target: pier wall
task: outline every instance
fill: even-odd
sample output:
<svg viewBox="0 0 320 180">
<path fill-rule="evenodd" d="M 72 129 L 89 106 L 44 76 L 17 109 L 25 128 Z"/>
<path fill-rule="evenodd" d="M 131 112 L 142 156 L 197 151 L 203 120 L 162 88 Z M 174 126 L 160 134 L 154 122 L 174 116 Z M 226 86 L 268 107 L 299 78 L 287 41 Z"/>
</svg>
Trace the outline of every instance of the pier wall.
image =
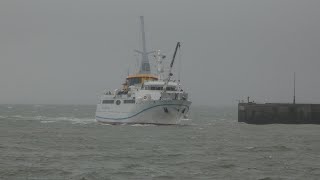
<svg viewBox="0 0 320 180">
<path fill-rule="evenodd" d="M 293 104 L 277 103 L 273 103 L 259 104 L 250 102 L 248 103 L 238 103 L 238 122 L 243 122 L 251 124 L 269 124 L 273 123 L 286 124 L 320 124 L 320 104 Z"/>
</svg>

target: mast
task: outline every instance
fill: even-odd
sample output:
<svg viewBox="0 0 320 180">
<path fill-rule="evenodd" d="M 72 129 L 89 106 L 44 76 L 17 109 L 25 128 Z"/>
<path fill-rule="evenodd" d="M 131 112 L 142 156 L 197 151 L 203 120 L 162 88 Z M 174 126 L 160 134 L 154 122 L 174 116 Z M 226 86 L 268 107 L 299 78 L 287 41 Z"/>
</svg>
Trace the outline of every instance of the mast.
<svg viewBox="0 0 320 180">
<path fill-rule="evenodd" d="M 294 90 L 293 99 L 293 103 L 294 105 L 296 100 L 294 99 L 296 98 L 295 93 L 295 71 L 294 74 Z"/>
<path fill-rule="evenodd" d="M 140 16 L 141 26 L 142 43 L 142 51 L 136 50 L 135 51 L 142 55 L 141 63 L 139 73 L 142 74 L 150 74 L 150 65 L 148 57 L 148 54 L 152 53 L 155 51 L 147 52 L 146 45 L 146 43 L 144 27 L 144 17 L 142 16 Z"/>
<path fill-rule="evenodd" d="M 142 16 L 140 16 L 141 26 L 142 39 L 142 43 L 143 53 L 146 54 L 146 43 L 145 38 L 144 23 L 144 17 Z M 147 56 L 146 59 L 142 59 L 144 60 L 148 60 Z M 143 58 L 145 58 L 144 56 Z"/>
</svg>

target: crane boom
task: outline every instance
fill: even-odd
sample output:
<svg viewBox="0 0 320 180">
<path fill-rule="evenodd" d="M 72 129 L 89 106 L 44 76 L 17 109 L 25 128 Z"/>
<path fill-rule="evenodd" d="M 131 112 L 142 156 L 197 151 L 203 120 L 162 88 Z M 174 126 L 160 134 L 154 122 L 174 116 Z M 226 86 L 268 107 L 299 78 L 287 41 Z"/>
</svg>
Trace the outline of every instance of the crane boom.
<svg viewBox="0 0 320 180">
<path fill-rule="evenodd" d="M 177 42 L 177 45 L 176 45 L 174 54 L 171 62 L 168 76 L 163 87 L 163 93 L 166 92 L 166 89 L 170 80 L 172 75 L 173 75 L 172 73 L 172 69 L 176 55 L 178 48 L 180 48 L 180 42 Z"/>
<path fill-rule="evenodd" d="M 180 48 L 180 42 L 177 42 L 177 43 L 173 57 L 172 61 L 170 65 L 170 69 L 171 69 L 174 63 L 174 62 L 178 48 Z"/>
</svg>

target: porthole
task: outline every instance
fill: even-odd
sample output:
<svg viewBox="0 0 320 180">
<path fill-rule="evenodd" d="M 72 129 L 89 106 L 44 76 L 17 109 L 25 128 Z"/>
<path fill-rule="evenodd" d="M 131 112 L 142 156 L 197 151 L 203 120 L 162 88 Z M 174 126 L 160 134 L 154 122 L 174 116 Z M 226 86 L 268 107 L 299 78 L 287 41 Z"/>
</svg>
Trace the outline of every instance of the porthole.
<svg viewBox="0 0 320 180">
<path fill-rule="evenodd" d="M 120 105 L 121 103 L 120 99 L 119 101 L 118 99 L 116 102 L 117 105 Z"/>
</svg>

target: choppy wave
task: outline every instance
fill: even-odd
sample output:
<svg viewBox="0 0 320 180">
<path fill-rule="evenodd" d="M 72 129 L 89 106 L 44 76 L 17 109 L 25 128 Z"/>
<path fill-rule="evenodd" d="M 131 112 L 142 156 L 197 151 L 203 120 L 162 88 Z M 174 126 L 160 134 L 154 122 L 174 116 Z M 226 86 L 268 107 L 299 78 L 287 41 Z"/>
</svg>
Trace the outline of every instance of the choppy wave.
<svg viewBox="0 0 320 180">
<path fill-rule="evenodd" d="M 85 124 L 96 123 L 97 121 L 93 118 L 81 118 L 64 116 L 58 117 L 51 117 L 38 115 L 34 116 L 23 115 L 17 114 L 16 115 L 6 116 L 0 116 L 0 119 L 7 119 L 5 118 L 12 120 L 22 120 L 35 121 L 39 121 L 42 123 L 54 123 L 58 122 L 67 121 L 71 122 L 73 124 Z M 118 125 L 128 125 L 134 127 L 139 127 L 158 126 L 154 124 L 129 124 L 124 123 Z M 185 119 L 180 122 L 181 123 L 176 125 L 179 126 L 184 126 L 195 125 L 193 124 L 186 124 L 183 122 L 191 121 L 191 119 Z M 101 123 L 103 125 L 111 125 L 113 124 Z"/>
<path fill-rule="evenodd" d="M 94 123 L 97 121 L 95 119 L 81 118 L 73 118 L 68 120 L 72 121 L 73 124 L 87 124 Z"/>
<path fill-rule="evenodd" d="M 188 118 L 185 118 L 181 119 L 181 121 L 191 121 L 193 119 Z"/>
<path fill-rule="evenodd" d="M 153 126 L 157 126 L 154 124 L 132 124 L 129 126 L 138 127 L 142 127 Z"/>
<path fill-rule="evenodd" d="M 53 123 L 57 121 L 55 121 L 41 121 L 41 123 Z"/>
<path fill-rule="evenodd" d="M 247 150 L 257 152 L 263 152 L 278 151 L 276 152 L 283 151 L 288 151 L 292 150 L 292 149 L 286 146 L 282 145 L 279 145 L 275 146 L 266 146 L 254 147 L 252 146 L 246 147 Z"/>
<path fill-rule="evenodd" d="M 87 124 L 96 122 L 96 120 L 92 118 L 84 118 L 66 117 L 55 117 L 37 116 L 26 116 L 18 115 L 15 115 L 11 116 L 7 116 L 9 117 L 1 116 L 0 115 L 0 119 L 9 118 L 9 119 L 22 120 L 34 120 L 39 121 L 42 123 L 51 123 L 65 121 L 69 121 L 73 124 Z"/>
<path fill-rule="evenodd" d="M 133 124 L 121 125 L 116 125 L 94 122 L 95 106 L 44 106 L 37 109 L 32 106 L 16 105 L 10 111 L 5 104 L 0 110 L 0 130 L 0 179 L 101 179 L 232 179 L 254 179 L 258 180 L 281 179 L 319 179 L 320 170 L 318 166 L 320 157 L 319 150 L 319 136 L 320 126 L 310 125 L 267 125 L 261 126 L 238 123 L 234 120 L 237 114 L 228 116 L 225 110 L 195 108 L 194 114 L 191 121 L 181 121 L 182 124 L 166 126 Z"/>
</svg>

